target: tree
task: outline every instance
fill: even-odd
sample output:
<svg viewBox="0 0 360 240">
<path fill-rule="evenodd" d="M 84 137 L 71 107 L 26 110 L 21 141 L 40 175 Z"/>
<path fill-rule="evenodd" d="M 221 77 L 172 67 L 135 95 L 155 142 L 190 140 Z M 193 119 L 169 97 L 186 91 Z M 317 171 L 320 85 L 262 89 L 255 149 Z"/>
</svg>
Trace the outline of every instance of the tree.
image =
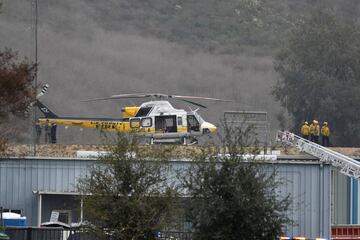
<svg viewBox="0 0 360 240">
<path fill-rule="evenodd" d="M 164 226 L 164 221 L 169 228 L 171 220 L 170 213 L 174 208 L 176 193 L 175 188 L 169 186 L 168 176 L 167 173 L 169 148 L 152 148 L 140 147 L 136 138 L 120 134 L 114 145 L 109 145 L 109 153 L 99 158 L 99 163 L 92 168 L 88 176 L 80 180 L 79 186 L 79 190 L 83 193 L 84 209 L 85 218 L 91 223 L 91 230 L 97 234 L 102 239 L 106 239 L 107 234 L 110 234 L 114 240 L 129 240 L 154 239 L 150 237 L 154 231 Z"/>
<path fill-rule="evenodd" d="M 275 69 L 279 74 L 280 78 L 275 87 L 273 93 L 275 97 L 287 110 L 294 118 L 293 130 L 298 128 L 302 121 L 316 119 L 322 121 L 328 121 L 333 133 L 332 139 L 338 144 L 344 145 L 359 146 L 360 134 L 360 115 L 358 111 L 360 104 L 360 40 L 360 30 L 357 24 L 350 21 L 344 22 L 336 18 L 333 14 L 326 10 L 315 10 L 309 18 L 299 21 L 291 30 L 282 49 L 278 52 L 275 62 Z"/>
<path fill-rule="evenodd" d="M 3 146 L 9 133 L 9 129 L 6 124 L 10 116 L 23 116 L 26 108 L 33 99 L 34 95 L 34 88 L 32 85 L 33 78 L 36 70 L 36 64 L 30 63 L 26 59 L 21 61 L 18 60 L 17 53 L 9 49 L 0 52 L 0 128 L 1 132 L 0 137 L 0 147 Z"/>
<path fill-rule="evenodd" d="M 276 171 L 269 172 L 254 160 L 258 150 L 252 127 L 225 127 L 225 140 L 223 149 L 209 148 L 203 151 L 195 160 L 195 165 L 188 170 L 183 178 L 183 185 L 189 197 L 188 217 L 193 225 L 193 239 L 198 240 L 223 239 L 274 239 L 281 234 L 281 227 L 289 221 L 285 214 L 290 204 L 289 196 L 279 196 L 275 188 L 281 183 L 276 177 Z M 229 155 L 223 155 L 219 159 L 218 155 L 227 151 Z"/>
</svg>

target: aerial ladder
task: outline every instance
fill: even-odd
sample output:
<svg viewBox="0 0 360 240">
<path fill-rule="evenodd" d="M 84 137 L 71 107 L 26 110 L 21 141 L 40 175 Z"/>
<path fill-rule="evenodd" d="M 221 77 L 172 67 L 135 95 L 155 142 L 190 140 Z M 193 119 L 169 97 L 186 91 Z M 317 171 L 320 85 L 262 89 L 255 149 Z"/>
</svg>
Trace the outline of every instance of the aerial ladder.
<svg viewBox="0 0 360 240">
<path fill-rule="evenodd" d="M 281 143 L 295 147 L 302 151 L 312 155 L 320 159 L 321 162 L 328 163 L 335 167 L 339 169 L 341 173 L 354 178 L 360 178 L 360 162 L 357 161 L 347 156 L 315 143 L 296 135 L 293 133 L 286 131 L 278 131 L 276 136 L 276 140 Z"/>
</svg>

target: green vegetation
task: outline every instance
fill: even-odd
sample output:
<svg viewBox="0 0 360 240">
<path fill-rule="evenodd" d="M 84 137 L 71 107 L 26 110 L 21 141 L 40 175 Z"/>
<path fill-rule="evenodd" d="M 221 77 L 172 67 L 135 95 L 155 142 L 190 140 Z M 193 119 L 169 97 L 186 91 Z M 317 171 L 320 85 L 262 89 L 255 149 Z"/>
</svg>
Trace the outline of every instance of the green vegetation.
<svg viewBox="0 0 360 240">
<path fill-rule="evenodd" d="M 94 166 L 90 171 L 89 176 L 81 180 L 79 185 L 79 189 L 83 194 L 85 218 L 93 224 L 89 227 L 102 239 L 106 239 L 107 235 L 111 234 L 112 239 L 132 239 L 136 240 L 145 239 L 151 239 L 152 233 L 156 230 L 170 228 L 173 221 L 171 219 L 174 214 L 174 208 L 177 193 L 176 189 L 168 186 L 167 184 L 169 176 L 167 175 L 168 157 L 167 153 L 172 151 L 168 148 L 158 148 L 145 152 L 140 149 L 136 138 L 124 135 L 120 135 L 114 145 L 109 145 L 110 154 L 102 156 L 99 160 L 101 164 Z M 158 159 L 153 161 L 148 159 Z"/>
<path fill-rule="evenodd" d="M 152 239 L 152 233 L 158 230 L 183 230 L 181 226 L 184 220 L 192 222 L 193 239 L 274 239 L 281 234 L 281 230 L 284 224 L 290 223 L 286 215 L 290 202 L 289 196 L 280 196 L 277 188 L 281 183 L 277 177 L 277 172 L 268 168 L 260 160 L 254 160 L 259 151 L 256 145 L 255 135 L 251 127 L 245 128 L 226 128 L 225 144 L 221 147 L 211 146 L 202 148 L 202 152 L 194 151 L 190 158 L 193 162 L 186 165 L 185 169 L 181 168 L 178 178 L 169 174 L 170 165 L 168 161 L 172 156 L 172 148 L 161 146 L 150 147 L 146 149 L 139 146 L 136 138 L 130 136 L 120 135 L 115 145 L 108 145 L 110 153 L 99 158 L 98 164 L 92 167 L 89 174 L 80 180 L 79 189 L 82 193 L 82 197 L 84 201 L 84 218 L 90 222 L 88 228 L 103 240 L 110 234 L 115 239 L 133 239 L 139 240 Z M 225 157 L 219 158 L 219 154 L 226 151 L 230 154 Z M 182 188 L 176 187 L 181 182 Z M 186 197 L 180 198 L 185 193 Z"/>
<path fill-rule="evenodd" d="M 360 28 L 355 22 L 342 20 L 329 11 L 323 10 L 314 10 L 310 17 L 298 22 L 291 30 L 283 48 L 276 56 L 275 67 L 281 78 L 277 84 L 273 93 L 280 102 L 294 118 L 295 128 L 298 128 L 302 121 L 316 119 L 322 121 L 328 121 L 331 129 L 335 129 L 332 139 L 337 145 L 359 146 L 360 134 L 360 116 L 357 111 L 360 107 L 360 61 Z"/>
<path fill-rule="evenodd" d="M 216 151 L 209 150 L 194 159 L 196 164 L 189 168 L 183 179 L 184 186 L 189 196 L 188 216 L 193 224 L 193 239 L 198 240 L 221 239 L 275 239 L 280 236 L 283 225 L 290 222 L 285 213 L 289 209 L 290 200 L 289 196 L 280 196 L 277 187 L 282 183 L 276 177 L 276 170 L 265 170 L 264 164 L 254 159 L 260 150 L 256 146 L 255 135 L 251 127 L 243 128 L 227 127 L 225 141 L 223 148 L 228 150 L 228 156 L 219 159 L 219 153 L 225 151 L 220 149 Z"/>
</svg>

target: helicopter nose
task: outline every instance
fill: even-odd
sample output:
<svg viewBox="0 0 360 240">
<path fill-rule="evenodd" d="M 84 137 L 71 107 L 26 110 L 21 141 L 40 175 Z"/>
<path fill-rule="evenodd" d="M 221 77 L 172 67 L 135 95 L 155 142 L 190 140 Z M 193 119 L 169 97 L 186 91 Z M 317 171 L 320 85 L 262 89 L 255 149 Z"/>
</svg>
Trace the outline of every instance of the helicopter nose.
<svg viewBox="0 0 360 240">
<path fill-rule="evenodd" d="M 209 129 L 211 132 L 215 132 L 217 129 L 217 127 L 215 125 L 211 124 L 211 127 L 210 125 Z"/>
<path fill-rule="evenodd" d="M 217 127 L 213 124 L 206 122 L 205 121 L 202 125 L 203 133 L 208 133 L 215 132 L 217 129 Z"/>
</svg>

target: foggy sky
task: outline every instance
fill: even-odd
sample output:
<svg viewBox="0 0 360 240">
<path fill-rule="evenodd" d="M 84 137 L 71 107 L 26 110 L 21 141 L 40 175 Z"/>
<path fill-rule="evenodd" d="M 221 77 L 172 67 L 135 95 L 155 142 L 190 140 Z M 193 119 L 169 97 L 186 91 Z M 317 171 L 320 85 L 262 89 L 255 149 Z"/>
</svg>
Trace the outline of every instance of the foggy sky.
<svg viewBox="0 0 360 240">
<path fill-rule="evenodd" d="M 268 111 L 273 129 L 277 128 L 275 116 L 280 110 L 279 103 L 275 103 L 270 93 L 277 76 L 273 69 L 273 60 L 271 56 L 258 56 L 249 52 L 237 56 L 209 54 L 200 50 L 191 51 L 185 46 L 150 37 L 145 37 L 135 28 L 125 32 L 106 30 L 99 24 L 100 19 L 94 20 L 91 16 L 96 9 L 89 7 L 85 0 L 70 1 L 38 0 L 39 10 L 38 40 L 39 46 L 39 69 L 38 82 L 50 84 L 49 92 L 41 99 L 58 114 L 66 116 L 101 117 L 120 117 L 121 106 L 141 103 L 142 101 L 131 101 L 127 100 L 89 103 L 79 102 L 84 99 L 109 96 L 114 94 L 146 92 L 159 92 L 169 94 L 204 96 L 235 100 L 240 103 L 223 103 L 201 102 L 210 108 L 200 110 L 200 114 L 207 120 L 218 124 L 225 110 L 247 110 Z M 0 18 L 0 48 L 8 47 L 18 50 L 20 55 L 34 58 L 31 0 L 8 0 L 4 2 Z M 80 139 L 85 142 L 95 133 L 85 130 L 80 133 L 77 127 L 73 132 L 60 129 L 61 141 L 71 142 Z M 173 102 L 176 107 L 188 108 L 185 104 Z"/>
</svg>

